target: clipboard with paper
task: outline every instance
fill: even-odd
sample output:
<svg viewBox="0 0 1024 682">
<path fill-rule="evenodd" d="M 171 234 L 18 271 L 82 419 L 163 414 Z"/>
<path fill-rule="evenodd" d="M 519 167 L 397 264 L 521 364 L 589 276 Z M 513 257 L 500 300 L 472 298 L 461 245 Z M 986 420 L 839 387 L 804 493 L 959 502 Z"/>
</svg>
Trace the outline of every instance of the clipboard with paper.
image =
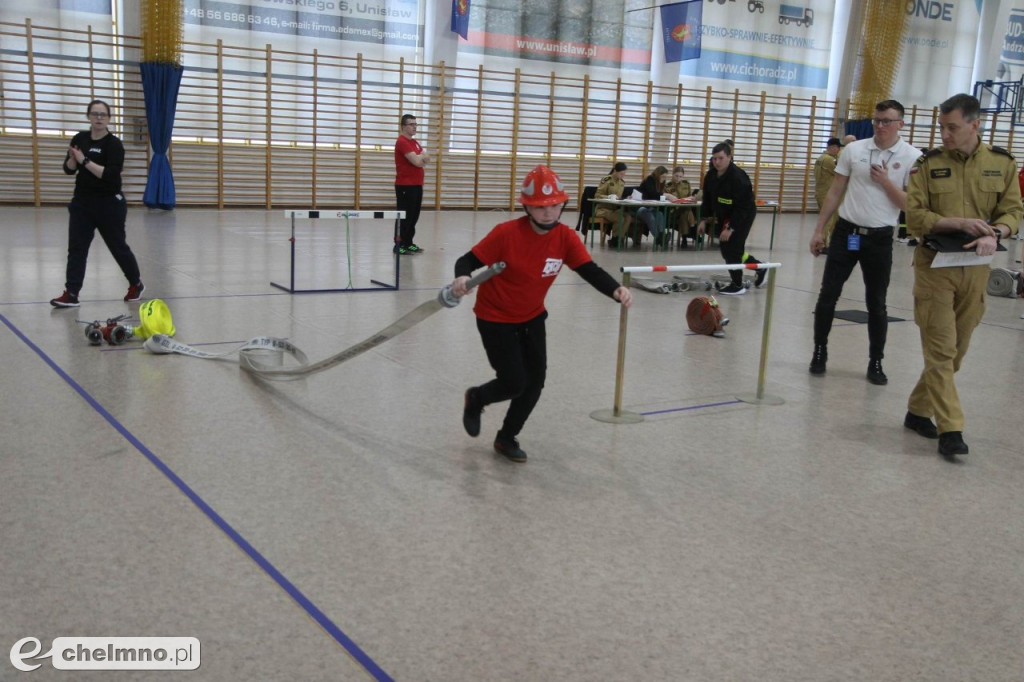
<svg viewBox="0 0 1024 682">
<path fill-rule="evenodd" d="M 965 250 L 964 245 L 974 241 L 978 237 L 964 232 L 949 232 L 945 233 L 931 233 L 924 235 L 923 242 L 924 246 L 937 252 L 932 262 L 932 268 L 984 265 L 991 263 L 994 258 L 994 254 L 983 256 L 978 255 L 975 249 Z M 996 251 L 1006 251 L 1006 247 L 998 242 Z"/>
</svg>

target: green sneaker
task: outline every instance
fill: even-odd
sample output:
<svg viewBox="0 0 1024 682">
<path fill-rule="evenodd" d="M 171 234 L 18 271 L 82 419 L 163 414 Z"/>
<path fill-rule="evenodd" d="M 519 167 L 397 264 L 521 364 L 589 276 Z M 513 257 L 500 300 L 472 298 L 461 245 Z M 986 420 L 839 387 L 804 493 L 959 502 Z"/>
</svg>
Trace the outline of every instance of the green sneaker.
<svg viewBox="0 0 1024 682">
<path fill-rule="evenodd" d="M 409 253 L 418 254 L 423 252 L 424 250 L 415 244 L 411 244 L 406 248 Z"/>
</svg>

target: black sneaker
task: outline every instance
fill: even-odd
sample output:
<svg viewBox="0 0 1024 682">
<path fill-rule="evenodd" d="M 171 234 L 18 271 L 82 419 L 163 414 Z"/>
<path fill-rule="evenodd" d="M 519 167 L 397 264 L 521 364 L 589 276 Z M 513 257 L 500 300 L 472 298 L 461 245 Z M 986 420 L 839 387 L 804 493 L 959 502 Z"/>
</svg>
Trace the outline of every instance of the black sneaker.
<svg viewBox="0 0 1024 682">
<path fill-rule="evenodd" d="M 508 439 L 498 435 L 494 442 L 494 448 L 496 452 L 504 456 L 511 461 L 517 463 L 525 463 L 527 460 L 527 455 L 519 446 L 518 441 L 514 438 Z"/>
<path fill-rule="evenodd" d="M 938 439 L 939 435 L 936 427 L 932 421 L 928 418 L 916 415 L 908 411 L 905 417 L 904 424 L 905 427 L 914 431 L 925 438 L 934 439 Z"/>
<path fill-rule="evenodd" d="M 619 244 L 619 237 L 612 237 L 607 240 L 607 246 L 610 248 L 618 248 Z"/>
<path fill-rule="evenodd" d="M 962 432 L 956 431 L 942 433 L 939 436 L 938 451 L 947 461 L 956 462 L 956 455 L 966 455 L 969 451 L 967 444 L 963 441 Z"/>
<path fill-rule="evenodd" d="M 881 360 L 876 359 L 870 360 L 866 373 L 866 377 L 869 382 L 875 385 L 887 385 L 888 380 L 882 368 Z"/>
<path fill-rule="evenodd" d="M 484 410 L 483 406 L 479 403 L 478 396 L 479 388 L 472 387 L 466 390 L 464 400 L 463 425 L 468 435 L 475 437 L 479 436 L 481 425 L 481 415 Z"/>
<path fill-rule="evenodd" d="M 55 307 L 60 308 L 79 307 L 80 305 L 77 295 L 69 293 L 66 289 L 60 297 L 50 300 L 50 304 Z"/>
<path fill-rule="evenodd" d="M 764 285 L 768 271 L 768 270 L 763 268 L 757 270 L 755 277 L 754 286 L 759 289 Z"/>
<path fill-rule="evenodd" d="M 734 283 L 730 283 L 730 284 L 723 288 L 718 291 L 718 293 L 726 295 L 742 295 L 746 293 L 746 288 L 741 285 L 738 285 Z"/>
<path fill-rule="evenodd" d="M 407 246 L 406 249 L 409 253 L 416 254 L 423 253 L 423 249 L 414 243 Z"/>
<path fill-rule="evenodd" d="M 824 375 L 826 372 L 826 367 L 828 356 L 827 351 L 827 347 L 823 345 L 815 345 L 811 361 L 809 365 L 809 372 L 813 375 Z"/>
</svg>

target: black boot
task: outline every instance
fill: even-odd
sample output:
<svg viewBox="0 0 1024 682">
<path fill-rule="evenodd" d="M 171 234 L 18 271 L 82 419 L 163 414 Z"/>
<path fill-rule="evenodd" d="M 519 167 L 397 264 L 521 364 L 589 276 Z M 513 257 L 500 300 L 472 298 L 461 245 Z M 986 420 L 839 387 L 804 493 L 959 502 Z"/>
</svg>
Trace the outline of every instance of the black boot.
<svg viewBox="0 0 1024 682">
<path fill-rule="evenodd" d="M 868 381 L 875 385 L 886 385 L 888 381 L 887 377 L 883 371 L 881 361 L 880 359 L 873 359 L 869 361 L 866 376 Z"/>
<path fill-rule="evenodd" d="M 809 372 L 814 375 L 824 375 L 826 372 L 826 365 L 828 357 L 827 350 L 827 346 L 823 345 L 815 345 L 811 361 L 809 367 Z"/>
<path fill-rule="evenodd" d="M 908 411 L 905 416 L 904 425 L 905 427 L 914 431 L 925 438 L 934 439 L 938 439 L 939 435 L 935 425 L 930 418 L 916 415 Z"/>
<path fill-rule="evenodd" d="M 956 462 L 956 455 L 968 455 L 969 449 L 962 437 L 962 432 L 956 431 L 952 431 L 939 434 L 938 452 L 948 461 Z"/>
</svg>

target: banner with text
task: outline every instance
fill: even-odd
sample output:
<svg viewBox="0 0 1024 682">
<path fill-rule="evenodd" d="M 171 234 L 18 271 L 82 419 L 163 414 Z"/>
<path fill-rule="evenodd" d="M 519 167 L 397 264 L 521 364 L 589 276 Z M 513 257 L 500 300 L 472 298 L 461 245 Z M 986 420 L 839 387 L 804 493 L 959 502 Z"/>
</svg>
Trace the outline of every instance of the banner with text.
<svg viewBox="0 0 1024 682">
<path fill-rule="evenodd" d="M 701 27 L 702 49 L 699 59 L 681 63 L 679 75 L 705 81 L 726 80 L 780 86 L 780 90 L 803 88 L 811 90 L 826 90 L 828 83 L 828 68 L 834 11 L 834 0 L 801 0 L 799 4 L 778 3 L 758 0 L 712 4 L 705 7 Z"/>
<path fill-rule="evenodd" d="M 0 2 L 0 21 L 20 24 L 24 24 L 26 17 L 30 17 L 33 24 L 40 26 L 74 26 L 80 21 L 87 21 L 97 28 L 101 27 L 95 15 L 103 15 L 112 20 L 112 0 L 34 0 L 30 3 Z M 93 16 L 78 17 L 78 13 Z"/>
<path fill-rule="evenodd" d="M 524 0 L 520 3 L 509 3 L 502 0 L 474 0 L 466 44 L 460 45 L 459 51 L 504 57 L 597 66 L 646 70 L 650 68 L 653 24 L 653 10 L 626 13 L 623 0 Z"/>
<path fill-rule="evenodd" d="M 956 2 L 933 0 L 914 0 L 903 3 L 907 15 L 907 28 L 901 41 L 902 53 L 899 70 L 891 96 L 905 104 L 909 102 L 933 107 L 959 91 L 969 93 L 973 90 L 972 74 L 974 69 L 980 17 L 980 9 L 977 3 L 969 0 Z M 1000 24 L 991 40 L 1002 43 L 1005 24 Z"/>
<path fill-rule="evenodd" d="M 299 37 L 349 41 L 381 45 L 417 47 L 422 44 L 423 31 L 417 0 L 252 0 L 248 2 L 228 2 L 220 0 L 185 0 L 184 11 L 187 39 L 190 26 L 235 29 L 252 33 L 293 35 Z"/>
</svg>

